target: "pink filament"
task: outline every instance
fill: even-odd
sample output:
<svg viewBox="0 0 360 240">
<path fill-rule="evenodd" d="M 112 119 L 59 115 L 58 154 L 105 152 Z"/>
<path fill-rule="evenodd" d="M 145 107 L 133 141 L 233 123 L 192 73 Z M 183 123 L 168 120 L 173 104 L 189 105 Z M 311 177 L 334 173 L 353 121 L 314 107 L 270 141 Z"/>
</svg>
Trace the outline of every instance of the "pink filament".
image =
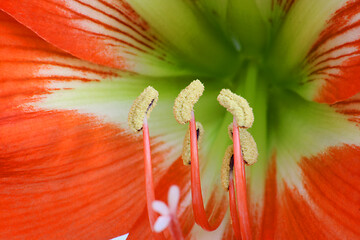
<svg viewBox="0 0 360 240">
<path fill-rule="evenodd" d="M 194 114 L 192 111 L 192 117 L 190 121 L 190 133 L 191 155 L 191 186 L 192 202 L 195 220 L 195 222 L 201 226 L 204 229 L 208 231 L 212 231 L 218 228 L 222 221 L 224 217 L 220 217 L 216 219 L 217 221 L 214 225 L 210 225 L 205 211 L 204 206 L 202 195 L 200 179 L 199 165 L 198 154 L 198 148 L 197 139 L 196 124 Z"/>
<path fill-rule="evenodd" d="M 247 203 L 246 188 L 246 180 L 244 162 L 241 152 L 241 148 L 239 134 L 239 130 L 235 119 L 234 117 L 233 126 L 233 135 L 234 157 L 235 183 L 236 187 L 236 197 L 238 209 L 238 214 L 240 218 L 240 225 L 242 240 L 250 240 L 252 239 L 249 220 Z"/>
</svg>

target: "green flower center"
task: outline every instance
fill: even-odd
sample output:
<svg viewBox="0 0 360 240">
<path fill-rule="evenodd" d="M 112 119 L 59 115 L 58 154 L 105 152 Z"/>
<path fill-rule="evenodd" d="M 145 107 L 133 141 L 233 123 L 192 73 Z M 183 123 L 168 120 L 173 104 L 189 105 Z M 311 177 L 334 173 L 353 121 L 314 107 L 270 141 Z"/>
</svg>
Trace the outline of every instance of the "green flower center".
<svg viewBox="0 0 360 240">
<path fill-rule="evenodd" d="M 222 109 L 216 101 L 215 97 L 221 89 L 226 88 L 245 98 L 253 109 L 255 118 L 254 125 L 250 131 L 256 141 L 259 151 L 259 158 L 258 163 L 251 167 L 251 171 L 258 176 L 255 172 L 260 171 L 264 173 L 273 150 L 272 140 L 274 136 L 280 137 L 273 132 L 279 131 L 279 123 L 281 118 L 288 108 L 295 108 L 302 109 L 307 107 L 308 101 L 299 96 L 295 91 L 300 79 L 304 78 L 301 68 L 293 69 L 286 69 L 286 65 L 281 63 L 274 48 L 278 33 L 281 26 L 281 17 L 283 13 L 274 11 L 274 21 L 265 29 L 266 34 L 257 35 L 256 31 L 249 34 L 250 38 L 254 38 L 253 42 L 249 38 L 242 42 L 241 39 L 232 40 L 228 39 L 230 46 L 233 50 L 235 57 L 228 62 L 229 69 L 224 69 L 224 76 L 207 77 L 193 76 L 204 82 L 206 90 L 204 96 L 195 107 L 197 119 L 204 124 L 205 131 L 208 129 L 213 129 L 207 136 L 206 141 L 211 141 L 207 156 L 208 155 L 212 165 L 220 169 L 222 155 L 227 146 L 230 144 L 226 130 L 228 125 L 232 120 L 232 116 Z M 263 38 L 262 44 L 257 40 Z"/>
</svg>

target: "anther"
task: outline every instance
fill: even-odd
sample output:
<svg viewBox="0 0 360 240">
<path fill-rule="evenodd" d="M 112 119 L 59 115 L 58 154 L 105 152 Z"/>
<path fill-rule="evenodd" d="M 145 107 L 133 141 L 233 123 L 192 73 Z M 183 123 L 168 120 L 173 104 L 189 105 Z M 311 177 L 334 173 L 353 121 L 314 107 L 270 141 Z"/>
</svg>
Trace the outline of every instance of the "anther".
<svg viewBox="0 0 360 240">
<path fill-rule="evenodd" d="M 258 151 L 256 143 L 254 139 L 250 133 L 245 129 L 241 129 L 240 127 L 239 131 L 241 144 L 241 149 L 245 163 L 248 165 L 252 165 L 257 162 L 258 156 Z"/>
<path fill-rule="evenodd" d="M 191 119 L 191 112 L 192 114 L 194 104 L 199 100 L 200 96 L 202 96 L 204 89 L 204 85 L 198 80 L 194 80 L 193 82 L 184 89 L 183 89 L 175 100 L 175 102 L 173 110 L 175 117 L 175 118 L 180 124 L 184 124 L 190 121 Z"/>
<path fill-rule="evenodd" d="M 222 89 L 220 93 L 217 98 L 217 99 L 221 105 L 225 107 L 235 118 L 239 127 L 244 128 L 250 128 L 252 125 L 254 120 L 254 116 L 251 108 L 246 100 L 240 96 L 237 95 L 231 92 L 230 90 L 226 89 Z"/>
<path fill-rule="evenodd" d="M 244 160 L 247 165 L 252 165 L 257 162 L 258 156 L 258 151 L 256 143 L 254 139 L 250 133 L 245 129 L 241 128 L 239 128 L 240 139 L 241 145 L 241 150 L 243 157 Z M 228 126 L 228 130 L 229 136 L 232 140 L 233 138 L 233 123 L 232 123 Z"/>
<path fill-rule="evenodd" d="M 144 117 L 145 117 L 149 118 L 151 112 L 155 106 L 158 100 L 158 93 L 153 87 L 149 86 L 148 86 L 135 100 L 129 112 L 128 119 L 128 124 L 131 129 L 135 132 L 141 131 L 143 128 Z"/>
<path fill-rule="evenodd" d="M 183 144 L 183 148 L 182 153 L 183 164 L 188 166 L 189 165 L 191 164 L 191 152 L 190 133 L 190 128 L 186 133 Z M 203 138 L 204 132 L 203 126 L 202 126 L 200 122 L 196 122 L 196 133 L 198 145 L 198 149 L 201 144 Z"/>
<path fill-rule="evenodd" d="M 226 150 L 224 155 L 221 170 L 221 182 L 223 187 L 226 191 L 230 189 L 229 188 L 230 174 L 232 173 L 234 164 L 234 158 L 233 145 L 230 145 Z"/>
</svg>

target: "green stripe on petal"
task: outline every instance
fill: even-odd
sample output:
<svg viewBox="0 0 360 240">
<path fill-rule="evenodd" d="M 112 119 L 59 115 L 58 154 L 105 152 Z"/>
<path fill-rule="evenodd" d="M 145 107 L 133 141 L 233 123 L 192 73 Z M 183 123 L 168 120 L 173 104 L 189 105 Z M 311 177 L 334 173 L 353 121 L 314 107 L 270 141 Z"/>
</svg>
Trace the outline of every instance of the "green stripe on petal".
<svg viewBox="0 0 360 240">
<path fill-rule="evenodd" d="M 271 60 L 271 64 L 276 69 L 278 69 L 277 73 L 277 77 L 281 79 L 290 75 L 294 71 L 298 71 L 306 56 L 322 31 L 326 25 L 327 22 L 336 11 L 348 1 L 346 0 L 320 0 L 316 1 L 310 0 L 297 0 L 294 4 L 286 16 L 285 21 L 275 43 L 272 53 Z"/>
<path fill-rule="evenodd" d="M 150 134 L 156 138 L 158 142 L 166 142 L 164 146 L 171 149 L 168 156 L 169 160 L 166 164 L 172 163 L 181 153 L 183 139 L 187 130 L 187 126 L 178 124 L 173 115 L 173 105 L 176 97 L 182 88 L 186 87 L 187 81 L 183 79 L 161 79 L 155 78 L 123 75 L 115 78 L 109 78 L 94 82 L 68 81 L 54 80 L 47 85 L 47 89 L 52 93 L 40 96 L 41 101 L 32 104 L 31 106 L 36 108 L 45 109 L 49 111 L 56 110 L 73 110 L 85 115 L 96 116 L 100 121 L 113 123 L 118 125 L 123 129 L 128 129 L 127 122 L 128 112 L 135 98 L 141 93 L 143 89 L 150 85 L 154 87 L 159 93 L 159 99 L 157 105 L 153 111 L 149 120 Z M 205 167 L 204 178 L 207 179 L 204 188 L 208 187 L 213 188 L 212 184 L 216 185 L 220 184 L 219 175 L 223 155 L 226 148 L 231 142 L 228 136 L 227 127 L 232 121 L 232 116 L 228 113 L 224 119 L 225 110 L 218 104 L 216 98 L 218 91 L 210 86 L 195 106 L 196 119 L 202 123 L 205 129 L 205 135 L 202 148 L 200 152 L 201 156 L 202 167 Z M 128 134 L 133 134 L 130 130 Z"/>
<path fill-rule="evenodd" d="M 169 149 L 167 156 L 168 161 L 163 163 L 167 166 L 177 159 L 181 152 L 181 144 L 186 128 L 175 121 L 172 109 L 175 97 L 178 93 L 179 88 L 175 80 L 157 80 L 149 78 L 131 76 L 123 76 L 114 79 L 108 78 L 99 82 L 61 81 L 51 81 L 46 88 L 53 93 L 41 96 L 41 101 L 33 104 L 32 106 L 38 108 L 50 111 L 55 110 L 73 110 L 85 115 L 96 116 L 101 121 L 115 124 L 123 129 L 127 129 L 129 134 L 138 135 L 131 132 L 127 124 L 128 113 L 132 104 L 135 99 L 149 84 L 159 91 L 159 100 L 149 119 L 149 124 L 151 135 L 157 139 L 153 143 L 165 143 L 161 150 Z"/>
<path fill-rule="evenodd" d="M 271 146 L 276 151 L 277 159 L 278 178 L 285 179 L 289 185 L 301 185 L 301 175 L 299 175 L 299 169 L 298 162 L 305 157 L 311 157 L 325 151 L 330 147 L 348 145 L 360 145 L 359 129 L 355 123 L 349 121 L 345 115 L 338 113 L 335 109 L 330 106 L 306 101 L 298 96 L 289 94 L 284 98 L 280 98 L 278 102 L 272 107 L 273 118 L 270 122 L 269 127 L 271 126 L 270 131 Z"/>
<path fill-rule="evenodd" d="M 184 62 L 184 65 L 190 65 L 200 70 L 202 74 L 210 75 L 208 74 L 224 75 L 232 68 L 235 61 L 235 52 L 232 45 L 220 31 L 215 31 L 203 15 L 202 17 L 202 13 L 191 4 L 181 0 L 171 1 L 154 0 L 145 2 L 140 0 L 130 0 L 128 2 L 149 24 L 157 33 L 161 34 L 161 38 L 170 45 L 172 50 L 178 54 Z"/>
<path fill-rule="evenodd" d="M 203 10 L 207 14 L 210 21 L 217 21 L 219 22 L 221 26 L 225 28 L 227 17 L 229 0 L 202 0 L 198 1 L 194 1 L 195 4 L 198 4 L 199 8 Z"/>
<path fill-rule="evenodd" d="M 262 51 L 265 43 L 267 34 L 267 30 L 263 18 L 255 1 L 253 0 L 238 1 L 236 0 L 230 0 L 228 8 L 228 17 L 229 27 L 234 37 L 239 43 L 241 50 L 246 52 L 244 54 L 257 54 Z"/>
<path fill-rule="evenodd" d="M 268 149 L 264 149 L 263 145 L 258 145 L 259 153 L 269 151 L 264 155 L 260 155 L 259 161 L 249 169 L 250 196 L 252 209 L 252 214 L 259 220 L 264 202 L 266 174 L 269 169 L 272 157 L 276 159 L 276 176 L 279 189 L 283 186 L 281 182 L 285 181 L 288 186 L 297 188 L 300 192 L 304 189 L 302 179 L 301 170 L 299 164 L 303 158 L 310 158 L 326 151 L 332 147 L 341 147 L 345 145 L 360 145 L 359 127 L 354 122 L 350 122 L 348 116 L 342 114 L 336 109 L 331 106 L 307 101 L 293 93 L 280 91 L 275 95 L 271 95 L 269 104 L 267 129 L 268 135 L 266 138 L 268 142 Z M 255 114 L 254 134 L 255 140 L 257 135 L 256 128 L 257 119 Z"/>
<path fill-rule="evenodd" d="M 281 21 L 284 16 L 290 9 L 297 0 L 254 0 L 256 3 L 264 19 L 264 20 L 269 21 L 273 24 L 273 23 L 279 21 L 280 19 Z"/>
<path fill-rule="evenodd" d="M 331 106 L 307 101 L 298 96 L 284 93 L 271 106 L 269 127 L 271 144 L 273 153 L 267 175 L 265 192 L 260 195 L 260 199 L 251 192 L 251 200 L 256 210 L 254 222 L 257 238 L 262 239 L 288 239 L 288 236 L 295 236 L 300 239 L 355 239 L 359 234 L 358 226 L 359 218 L 357 212 L 357 208 L 359 200 L 359 163 L 358 159 L 360 142 L 359 127 L 359 95 L 348 100 Z M 259 181 L 257 175 L 251 175 L 251 181 L 255 184 Z M 259 188 L 258 193 L 264 190 Z"/>
<path fill-rule="evenodd" d="M 256 3 L 258 7 L 260 12 L 262 15 L 264 19 L 270 19 L 271 14 L 272 10 L 273 0 L 255 0 Z"/>
</svg>

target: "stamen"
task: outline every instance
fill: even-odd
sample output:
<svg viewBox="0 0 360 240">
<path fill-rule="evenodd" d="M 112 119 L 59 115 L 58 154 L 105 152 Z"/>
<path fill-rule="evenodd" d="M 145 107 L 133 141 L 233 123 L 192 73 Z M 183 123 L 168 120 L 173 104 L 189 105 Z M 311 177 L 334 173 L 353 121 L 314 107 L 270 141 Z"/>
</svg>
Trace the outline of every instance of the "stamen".
<svg viewBox="0 0 360 240">
<path fill-rule="evenodd" d="M 257 162 L 258 156 L 258 152 L 257 145 L 254 139 L 250 133 L 247 130 L 243 128 L 239 128 L 241 147 L 243 158 L 246 164 L 248 165 L 252 165 Z M 233 138 L 233 124 L 231 123 L 228 127 L 229 136 L 232 140 Z"/>
<path fill-rule="evenodd" d="M 243 240 L 251 240 L 251 235 L 247 204 L 245 168 L 244 166 L 243 153 L 249 164 L 253 164 L 256 160 L 258 155 L 255 141 L 247 131 L 240 132 L 244 135 L 240 140 L 239 126 L 242 128 L 250 128 L 252 125 L 254 120 L 254 116 L 251 108 L 246 100 L 226 89 L 222 89 L 217 98 L 220 104 L 226 108 L 229 112 L 233 114 L 233 129 L 229 131 L 229 135 L 233 140 L 234 161 L 235 177 L 236 193 L 237 211 L 240 218 L 239 222 L 240 226 L 241 238 Z M 235 204 L 231 202 L 231 213 L 234 224 L 236 221 L 236 217 L 233 209 Z M 242 151 L 240 142 L 244 144 L 244 151 Z M 233 198 L 233 188 L 230 193 L 230 197 Z M 229 185 L 231 185 L 233 181 L 229 180 Z M 226 180 L 224 180 L 224 184 L 227 184 Z M 234 226 L 234 231 L 236 231 L 236 227 Z"/>
<path fill-rule="evenodd" d="M 152 208 L 152 203 L 155 199 L 155 195 L 154 190 L 152 168 L 151 157 L 150 142 L 149 129 L 147 119 L 150 115 L 151 110 L 154 108 L 158 99 L 158 92 L 153 88 L 149 86 L 138 96 L 131 107 L 128 117 L 128 123 L 131 129 L 132 129 L 136 132 L 143 130 L 143 138 L 145 174 L 145 183 L 148 215 L 150 224 L 153 231 L 154 231 L 153 227 L 155 222 L 156 215 Z"/>
<path fill-rule="evenodd" d="M 251 108 L 246 100 L 240 96 L 237 95 L 231 92 L 230 90 L 226 89 L 222 89 L 220 93 L 217 98 L 217 99 L 221 105 L 225 107 L 235 118 L 239 126 L 243 128 L 250 128 L 252 125 L 254 120 L 254 116 Z"/>
<path fill-rule="evenodd" d="M 222 164 L 221 173 L 221 182 L 223 187 L 226 191 L 229 190 L 229 177 L 231 173 L 233 170 L 233 160 L 234 162 L 233 155 L 233 145 L 230 145 L 226 150 L 224 155 Z"/>
<path fill-rule="evenodd" d="M 225 214 L 222 217 L 214 219 L 217 221 L 213 224 L 215 225 L 210 225 L 204 207 L 201 188 L 199 168 L 198 151 L 198 135 L 200 136 L 202 131 L 200 129 L 199 135 L 197 130 L 193 109 L 194 104 L 198 101 L 204 90 L 204 85 L 198 80 L 194 80 L 190 85 L 180 92 L 178 96 L 175 101 L 174 108 L 174 114 L 176 119 L 180 124 L 184 124 L 190 121 L 189 129 L 190 133 L 190 150 L 191 160 L 189 161 L 188 151 L 187 149 L 188 143 L 187 137 L 185 137 L 184 144 L 183 156 L 184 164 L 189 165 L 187 164 L 191 163 L 191 188 L 192 200 L 195 222 L 200 225 L 204 229 L 210 231 L 217 229 L 219 225 L 220 225 Z"/>
<path fill-rule="evenodd" d="M 151 112 L 155 106 L 158 100 L 158 93 L 153 87 L 149 86 L 135 99 L 135 100 L 129 112 L 128 119 L 128 124 L 130 127 L 135 132 L 141 131 L 142 129 L 144 116 L 146 115 L 147 118 L 149 118 Z"/>
<path fill-rule="evenodd" d="M 183 89 L 175 100 L 175 103 L 173 109 L 174 114 L 176 119 L 180 124 L 184 124 L 190 121 L 191 117 L 191 112 L 193 111 L 193 107 L 195 103 L 199 100 L 200 96 L 202 96 L 204 89 L 204 85 L 198 80 L 194 80 L 193 82 L 184 89 Z"/>
<path fill-rule="evenodd" d="M 233 134 L 234 156 L 235 182 L 236 186 L 236 197 L 238 209 L 238 214 L 240 218 L 240 224 L 241 234 L 242 240 L 251 240 L 251 233 L 249 220 L 247 204 L 246 187 L 246 183 L 245 170 L 243 158 L 241 152 L 240 138 L 239 133 L 239 129 L 235 118 L 234 116 L 233 125 Z"/>
<path fill-rule="evenodd" d="M 185 165 L 190 165 L 191 163 L 191 153 L 190 134 L 190 128 L 186 133 L 183 144 L 182 157 L 184 166 Z M 203 138 L 204 132 L 203 126 L 202 126 L 200 122 L 196 122 L 196 131 L 197 135 L 198 149 L 201 144 Z"/>
<path fill-rule="evenodd" d="M 192 115 L 190 122 L 190 132 L 191 154 L 191 189 L 193 209 L 194 213 L 195 221 L 198 224 L 204 229 L 208 231 L 212 231 L 218 228 L 221 223 L 223 219 L 224 215 L 222 217 L 216 218 L 216 222 L 211 226 L 209 222 L 205 212 L 202 194 L 200 178 L 199 162 L 198 157 L 198 148 L 196 132 L 196 127 L 194 114 L 192 111 L 191 115 Z"/>
<path fill-rule="evenodd" d="M 168 207 L 164 202 L 160 201 L 154 201 L 152 204 L 153 210 L 159 213 L 160 217 L 156 221 L 153 229 L 157 232 L 161 232 L 168 227 L 172 236 L 176 240 L 184 240 L 178 219 L 177 214 L 177 208 L 180 197 L 180 189 L 174 185 L 170 187 L 168 194 Z"/>
</svg>

